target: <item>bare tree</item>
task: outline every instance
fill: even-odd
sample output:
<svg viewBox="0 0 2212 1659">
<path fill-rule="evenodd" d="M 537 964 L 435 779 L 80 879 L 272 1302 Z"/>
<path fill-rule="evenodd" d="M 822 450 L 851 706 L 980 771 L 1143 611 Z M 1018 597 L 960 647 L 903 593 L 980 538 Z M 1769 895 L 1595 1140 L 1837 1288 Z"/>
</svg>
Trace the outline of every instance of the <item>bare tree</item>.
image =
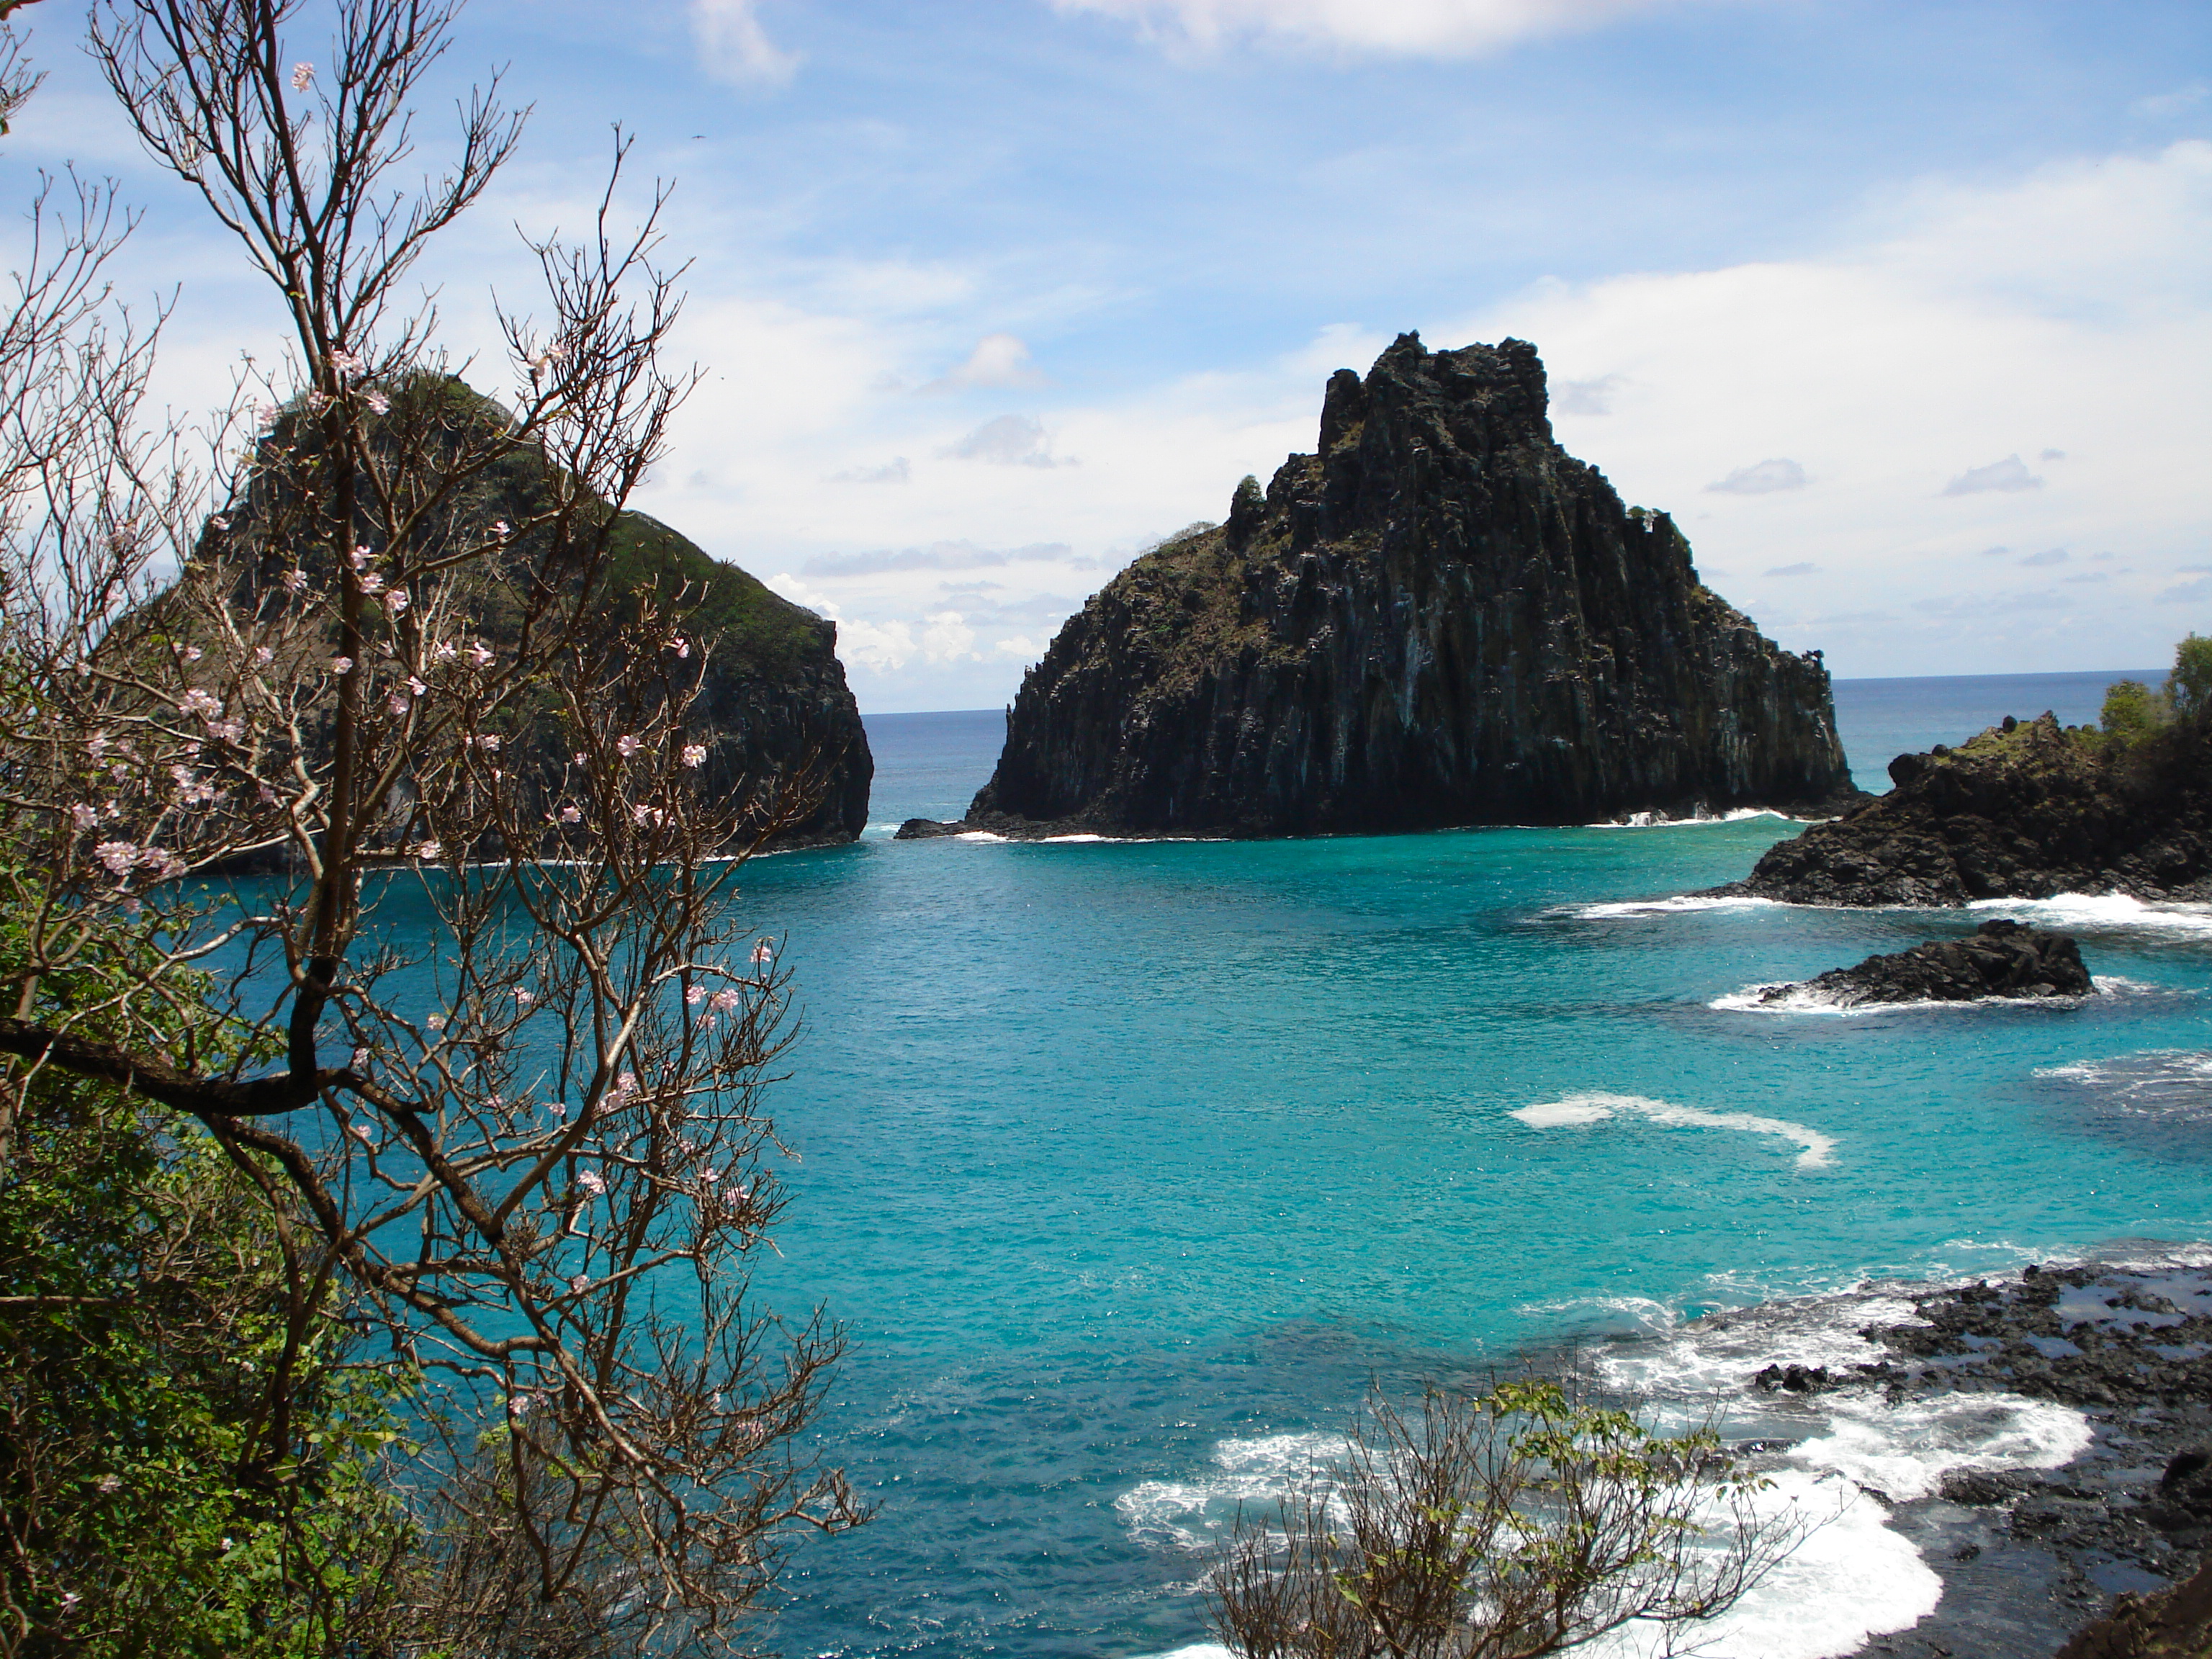
<svg viewBox="0 0 2212 1659">
<path fill-rule="evenodd" d="M 680 301 L 658 253 L 661 191 L 631 233 L 615 230 L 623 143 L 589 233 L 532 245 L 546 284 L 544 319 L 502 312 L 510 399 L 483 398 L 448 374 L 428 301 L 406 304 L 409 275 L 431 240 L 480 198 L 520 134 L 494 82 L 467 101 L 447 167 L 412 185 L 412 97 L 446 46 L 457 0 L 103 0 L 94 13 L 93 53 L 145 144 L 233 234 L 282 304 L 288 354 L 248 383 L 196 459 L 180 430 L 141 420 L 155 334 L 118 319 L 100 273 L 124 231 L 104 187 L 36 204 L 42 230 L 0 351 L 0 898 L 25 925 L 0 1007 L 0 1159 L 50 1071 L 96 1080 L 198 1121 L 264 1196 L 285 1255 L 287 1346 L 272 1367 L 264 1473 L 281 1483 L 291 1430 L 283 1377 L 335 1310 L 371 1318 L 428 1388 L 424 1419 L 443 1434 L 417 1493 L 431 1539 L 402 1623 L 460 1653 L 607 1651 L 721 1635 L 774 1579 L 792 1527 L 840 1531 L 865 1517 L 842 1479 L 797 1450 L 842 1342 L 820 1316 L 794 1329 L 751 1308 L 743 1272 L 782 1206 L 760 1093 L 792 1033 L 774 947 L 742 927 L 732 880 L 743 858 L 809 805 L 806 777 L 758 778 L 738 797 L 702 787 L 718 738 L 690 719 L 712 641 L 690 631 L 687 592 L 638 564 L 624 503 L 656 459 L 690 378 L 659 363 Z M 292 39 L 312 21 L 331 31 L 320 53 Z"/>
<path fill-rule="evenodd" d="M 1763 1514 L 1754 1499 L 1766 1483 L 1723 1452 L 1710 1427 L 1677 1437 L 1660 1435 L 1630 1413 L 1596 1406 L 1559 1383 L 1531 1380 L 1474 1397 L 1430 1390 L 1417 1419 L 1371 1399 L 1338 1462 L 1316 1468 L 1272 1517 L 1239 1522 L 1208 1586 L 1214 1625 L 1225 1643 L 1244 1659 L 1540 1659 L 1635 1623 L 1654 1627 L 1665 1653 L 1687 1627 L 1725 1610 L 1795 1547 L 1808 1528 L 1795 1514 Z"/>
</svg>

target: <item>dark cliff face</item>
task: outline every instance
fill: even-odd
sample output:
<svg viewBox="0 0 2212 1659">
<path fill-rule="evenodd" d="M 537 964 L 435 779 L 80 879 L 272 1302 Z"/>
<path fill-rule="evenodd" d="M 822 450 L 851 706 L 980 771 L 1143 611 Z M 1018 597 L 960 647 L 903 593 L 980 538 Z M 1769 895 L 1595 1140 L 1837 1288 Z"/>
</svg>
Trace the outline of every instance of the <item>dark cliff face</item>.
<svg viewBox="0 0 2212 1659">
<path fill-rule="evenodd" d="M 714 560 L 678 532 L 641 513 L 624 513 L 618 526 L 609 586 L 618 593 L 652 586 L 671 599 L 682 593 L 685 623 L 708 648 L 706 666 L 690 716 L 693 729 L 709 735 L 702 782 L 710 793 L 726 797 L 808 770 L 819 777 L 820 803 L 776 840 L 781 848 L 855 841 L 866 827 L 873 763 L 857 704 L 836 653 L 836 624 L 777 595 L 743 569 Z"/>
<path fill-rule="evenodd" d="M 614 516 L 597 586 L 611 632 L 646 598 L 705 651 L 688 733 L 708 749 L 699 781 L 709 799 L 727 806 L 769 799 L 781 785 L 802 775 L 812 778 L 817 803 L 769 843 L 778 848 L 850 842 L 865 830 L 873 764 L 862 721 L 836 652 L 836 624 L 777 595 L 745 571 L 714 559 L 680 532 L 639 512 Z M 495 521 L 528 525 L 547 513 L 553 495 L 549 463 L 541 453 L 522 448 L 506 454 L 457 488 L 428 519 L 429 544 L 482 544 Z M 326 549 L 295 550 L 290 539 L 269 530 L 284 514 L 266 474 L 257 474 L 246 492 L 210 523 L 204 535 L 244 571 L 238 598 L 250 601 L 296 562 L 323 583 L 335 568 Z M 459 567 L 459 608 L 474 632 L 496 647 L 513 646 L 520 636 L 522 585 L 542 532 L 516 538 L 517 556 L 501 569 L 481 559 Z M 392 422 L 428 448 L 478 422 L 505 428 L 506 413 L 457 380 L 424 375 L 394 393 Z M 537 704 L 519 698 L 508 740 L 519 778 L 542 777 L 547 800 L 558 791 L 568 744 L 562 739 L 550 701 Z M 270 441 L 304 455 L 319 447 L 315 427 L 288 410 Z M 579 516 L 606 511 L 592 497 L 578 505 Z"/>
<path fill-rule="evenodd" d="M 1432 354 L 1409 334 L 1385 351 L 1365 379 L 1339 370 L 1327 386 L 1317 454 L 1291 456 L 1263 495 L 1248 480 L 1225 524 L 1162 546 L 1121 573 L 1066 624 L 1010 710 L 1005 752 L 969 820 L 1016 832 L 1043 823 L 1122 831 L 1267 836 L 1396 830 L 1475 823 L 1585 822 L 1631 811 L 1814 805 L 1850 790 L 1820 662 L 1781 651 L 1695 577 L 1686 544 L 1666 515 L 1627 510 L 1601 475 L 1559 447 L 1547 424 L 1545 374 L 1534 346 L 1517 341 Z"/>
<path fill-rule="evenodd" d="M 2040 898 L 2069 891 L 2124 893 L 2145 899 L 2212 897 L 2212 733 L 2197 725 L 2179 726 L 2126 748 L 2063 729 L 2047 714 L 2008 731 L 1993 727 L 1957 749 L 1899 757 L 1891 763 L 1893 793 L 1770 849 L 1747 879 L 1720 890 L 1814 904 L 1950 906 L 1996 897 Z"/>
</svg>

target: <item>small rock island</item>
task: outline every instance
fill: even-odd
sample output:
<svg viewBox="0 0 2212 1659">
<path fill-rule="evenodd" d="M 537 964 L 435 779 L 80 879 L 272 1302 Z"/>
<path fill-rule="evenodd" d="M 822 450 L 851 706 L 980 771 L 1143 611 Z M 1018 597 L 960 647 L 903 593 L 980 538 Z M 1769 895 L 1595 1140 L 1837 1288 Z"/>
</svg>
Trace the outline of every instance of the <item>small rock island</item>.
<svg viewBox="0 0 2212 1659">
<path fill-rule="evenodd" d="M 1810 1000 L 1834 1007 L 1938 1001 L 2071 1000 L 2097 994 L 2075 939 L 2002 918 L 1983 922 L 1975 933 L 1961 939 L 1931 941 L 1895 953 L 1875 955 L 1851 967 L 1828 970 L 1801 984 L 1770 987 L 1760 997 L 1762 1003 L 1785 1006 Z"/>
<path fill-rule="evenodd" d="M 1956 906 L 1994 897 L 2045 898 L 2068 892 L 2125 894 L 2143 900 L 2212 899 L 2212 726 L 2194 715 L 2130 743 L 2084 727 L 2066 728 L 2049 712 L 2029 722 L 2010 717 L 1961 745 L 1900 756 L 1890 763 L 1893 791 L 1769 849 L 1746 879 L 1711 891 L 1832 906 Z"/>
<path fill-rule="evenodd" d="M 1603 476 L 1553 441 L 1538 350 L 1518 339 L 1433 353 L 1407 333 L 1362 377 L 1341 369 L 1328 382 L 1316 453 L 1291 455 L 1264 491 L 1249 477 L 1237 489 L 1225 525 L 1195 526 L 1136 560 L 1069 619 L 1019 690 L 997 769 L 960 823 L 909 822 L 904 838 L 980 830 L 1025 839 L 1062 834 L 1252 837 L 1396 832 L 1464 825 L 1577 823 L 1643 811 L 1683 817 L 1750 805 L 1814 812 L 1853 797 L 1820 654 L 1784 652 L 1697 578 L 1687 543 L 1665 514 L 1626 507 Z"/>
</svg>

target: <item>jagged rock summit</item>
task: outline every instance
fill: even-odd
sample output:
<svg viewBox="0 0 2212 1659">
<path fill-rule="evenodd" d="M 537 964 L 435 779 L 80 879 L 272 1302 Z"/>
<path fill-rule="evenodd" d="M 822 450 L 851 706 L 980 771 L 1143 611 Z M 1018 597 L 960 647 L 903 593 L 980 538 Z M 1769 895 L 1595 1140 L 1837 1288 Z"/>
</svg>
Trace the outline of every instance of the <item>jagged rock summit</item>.
<svg viewBox="0 0 2212 1659">
<path fill-rule="evenodd" d="M 1255 836 L 1399 831 L 1468 824 L 1582 823 L 1641 810 L 1680 814 L 1753 805 L 1814 809 L 1851 792 L 1820 658 L 1783 652 L 1697 578 L 1686 544 L 1666 514 L 1627 508 L 1598 471 L 1565 453 L 1551 434 L 1544 371 L 1534 346 L 1518 340 L 1433 353 L 1408 333 L 1384 351 L 1365 379 L 1340 369 L 1327 386 L 1316 453 L 1290 456 L 1263 494 L 1250 478 L 1237 489 L 1226 525 L 1195 527 L 1136 560 L 1067 622 L 1019 691 L 998 767 L 960 824 L 909 823 L 907 836 L 969 828 L 1026 837 L 1060 833 Z"/>
</svg>

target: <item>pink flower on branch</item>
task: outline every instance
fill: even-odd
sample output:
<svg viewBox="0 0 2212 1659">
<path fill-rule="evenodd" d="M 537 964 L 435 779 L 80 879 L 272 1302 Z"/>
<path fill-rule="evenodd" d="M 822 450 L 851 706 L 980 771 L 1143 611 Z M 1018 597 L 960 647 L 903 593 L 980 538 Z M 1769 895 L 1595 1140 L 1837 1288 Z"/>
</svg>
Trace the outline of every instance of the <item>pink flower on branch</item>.
<svg viewBox="0 0 2212 1659">
<path fill-rule="evenodd" d="M 389 398 L 380 392 L 371 391 L 364 395 L 364 401 L 373 414 L 381 416 L 388 413 L 391 406 Z"/>
<path fill-rule="evenodd" d="M 577 1180 L 579 1185 L 595 1196 L 604 1195 L 605 1189 L 605 1180 L 597 1173 L 591 1170 L 585 1170 L 579 1173 Z"/>
<path fill-rule="evenodd" d="M 479 667 L 488 666 L 494 661 L 494 653 L 480 640 L 471 646 L 469 653 L 473 662 Z"/>
<path fill-rule="evenodd" d="M 623 758 L 632 757 L 644 746 L 641 739 L 634 735 L 625 734 L 617 738 L 616 746 L 618 753 Z"/>
<path fill-rule="evenodd" d="M 314 73 L 313 64 L 301 62 L 294 64 L 290 76 L 290 84 L 295 92 L 306 92 L 313 82 Z"/>
<path fill-rule="evenodd" d="M 94 858 L 118 878 L 127 876 L 137 865 L 140 856 L 140 850 L 135 843 L 128 841 L 112 841 L 98 844 L 94 850 Z"/>
<path fill-rule="evenodd" d="M 348 656 L 339 655 L 332 658 L 329 665 L 331 673 L 342 677 L 351 673 L 355 666 L 354 659 Z"/>
<path fill-rule="evenodd" d="M 702 764 L 707 754 L 705 744 L 691 744 L 684 746 L 681 753 L 682 764 L 688 769 L 696 769 Z"/>
</svg>

